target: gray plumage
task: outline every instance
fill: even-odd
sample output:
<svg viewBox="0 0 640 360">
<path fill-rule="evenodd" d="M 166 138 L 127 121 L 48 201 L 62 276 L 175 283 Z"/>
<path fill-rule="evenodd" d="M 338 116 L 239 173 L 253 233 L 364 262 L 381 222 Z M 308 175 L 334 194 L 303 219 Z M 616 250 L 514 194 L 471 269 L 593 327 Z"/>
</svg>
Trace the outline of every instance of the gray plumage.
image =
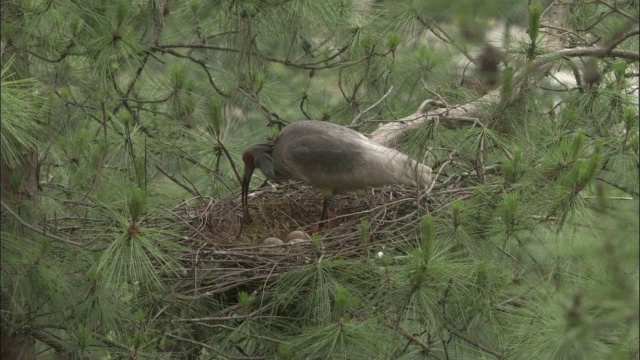
<svg viewBox="0 0 640 360">
<path fill-rule="evenodd" d="M 354 130 L 331 123 L 320 121 L 299 121 L 285 127 L 273 143 L 253 145 L 244 152 L 243 157 L 245 164 L 245 176 L 243 180 L 243 196 L 245 206 L 249 182 L 254 168 L 259 168 L 269 180 L 298 180 L 321 190 L 326 200 L 334 194 L 369 187 L 377 187 L 393 184 L 427 187 L 431 182 L 431 168 L 416 162 L 403 153 L 376 143 Z"/>
</svg>

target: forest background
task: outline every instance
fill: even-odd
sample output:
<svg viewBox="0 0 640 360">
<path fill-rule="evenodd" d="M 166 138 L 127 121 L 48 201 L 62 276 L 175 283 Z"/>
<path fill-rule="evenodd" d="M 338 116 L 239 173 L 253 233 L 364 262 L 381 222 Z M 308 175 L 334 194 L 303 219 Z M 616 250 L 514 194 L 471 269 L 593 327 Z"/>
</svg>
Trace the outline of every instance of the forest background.
<svg viewBox="0 0 640 360">
<path fill-rule="evenodd" d="M 638 0 L 559 1 L 455 0 L 412 1 L 286 0 L 142 0 L 136 1 L 2 0 L 1 79 L 1 358 L 6 359 L 593 359 L 637 359 L 639 330 L 638 147 Z M 386 188 L 342 197 L 339 227 L 298 245 L 262 246 L 262 239 L 306 227 L 319 215 L 319 193 L 300 184 L 272 184 L 251 197 L 254 219 L 238 237 L 241 221 L 238 174 L 242 167 L 241 152 L 250 144 L 274 138 L 283 126 L 304 118 L 348 125 L 433 167 L 435 183 L 427 189 Z M 256 175 L 251 188 L 256 188 L 265 180 Z"/>
</svg>

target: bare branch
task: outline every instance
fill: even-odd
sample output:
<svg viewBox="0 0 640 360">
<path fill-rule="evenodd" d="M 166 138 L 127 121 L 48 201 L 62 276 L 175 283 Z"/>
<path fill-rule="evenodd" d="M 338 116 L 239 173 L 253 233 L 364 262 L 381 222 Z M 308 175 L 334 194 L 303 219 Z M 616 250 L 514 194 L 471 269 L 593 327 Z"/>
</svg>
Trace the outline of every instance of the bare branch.
<svg viewBox="0 0 640 360">
<path fill-rule="evenodd" d="M 608 49 L 612 50 L 616 47 L 621 43 L 631 37 L 640 34 L 640 29 L 637 29 L 623 34 L 615 39 L 608 45 Z"/>
<path fill-rule="evenodd" d="M 57 236 L 52 234 L 46 233 L 39 229 L 28 223 L 17 214 L 7 205 L 2 201 L 0 199 L 0 203 L 6 212 L 7 212 L 11 215 L 19 222 L 24 226 L 33 231 L 37 233 L 55 240 L 63 242 L 67 244 L 72 245 L 78 247 L 84 247 L 84 244 L 80 243 Z"/>
<path fill-rule="evenodd" d="M 483 96 L 467 103 L 459 105 L 455 105 L 448 109 L 439 109 L 423 114 L 412 114 L 393 123 L 387 123 L 378 127 L 370 136 L 372 140 L 386 146 L 391 146 L 395 145 L 414 129 L 428 121 L 432 121 L 436 119 L 442 120 L 448 113 L 448 118 L 466 118 L 473 117 L 481 108 L 485 103 L 494 103 L 500 100 L 501 88 L 497 88 Z M 539 68 L 560 58 L 565 57 L 569 57 L 590 56 L 602 58 L 610 57 L 615 58 L 623 58 L 636 61 L 640 60 L 640 53 L 631 51 L 619 50 L 615 49 L 610 51 L 607 47 L 579 47 L 575 48 L 563 49 L 545 56 L 534 62 L 533 68 Z M 514 77 L 514 85 L 523 80 L 525 71 L 531 71 L 527 68 Z"/>
<path fill-rule="evenodd" d="M 377 101 L 369 107 L 359 113 L 352 121 L 351 125 L 356 125 L 361 116 L 365 114 L 367 112 L 371 110 L 381 103 L 384 99 L 388 97 L 388 96 L 392 91 L 394 87 L 392 85 L 387 92 Z"/>
<path fill-rule="evenodd" d="M 628 14 L 617 7 L 614 0 L 614 5 L 609 4 L 605 1 L 600 0 L 596 3 L 601 4 L 609 8 L 613 12 L 617 13 L 631 21 L 635 23 L 639 23 L 639 21 L 637 17 Z"/>
</svg>

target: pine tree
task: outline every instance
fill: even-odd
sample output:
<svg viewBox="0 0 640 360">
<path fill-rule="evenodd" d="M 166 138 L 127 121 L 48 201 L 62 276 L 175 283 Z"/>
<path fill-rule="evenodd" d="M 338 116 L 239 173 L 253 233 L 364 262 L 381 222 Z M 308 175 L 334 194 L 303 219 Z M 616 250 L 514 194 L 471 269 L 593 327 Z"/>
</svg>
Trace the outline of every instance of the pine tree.
<svg viewBox="0 0 640 360">
<path fill-rule="evenodd" d="M 462 1 L 319 1 L 277 0 L 2 1 L 1 243 L 2 357 L 11 358 L 357 359 L 462 358 L 567 359 L 638 358 L 638 165 L 638 1 L 558 2 Z M 242 151 L 248 144 L 274 137 L 287 124 L 300 119 L 329 121 L 355 128 L 382 144 L 399 148 L 434 168 L 435 183 L 428 189 L 389 188 L 352 197 L 354 209 L 337 232 L 317 235 L 300 244 L 267 247 L 256 244 L 278 228 L 305 222 L 307 212 L 315 214 L 306 189 L 288 184 L 289 196 L 258 194 L 261 218 L 241 229 L 237 196 Z"/>
</svg>

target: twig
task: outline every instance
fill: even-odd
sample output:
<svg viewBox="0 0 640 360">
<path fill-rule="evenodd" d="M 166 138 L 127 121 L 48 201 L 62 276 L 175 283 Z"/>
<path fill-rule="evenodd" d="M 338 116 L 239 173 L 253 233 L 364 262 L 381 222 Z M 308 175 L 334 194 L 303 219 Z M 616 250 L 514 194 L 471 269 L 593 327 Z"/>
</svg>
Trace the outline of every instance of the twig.
<svg viewBox="0 0 640 360">
<path fill-rule="evenodd" d="M 279 129 L 287 125 L 289 123 L 284 120 L 276 113 L 272 111 L 265 105 L 262 102 L 258 97 L 258 96 L 254 94 L 250 94 L 241 88 L 237 88 L 237 91 L 244 95 L 250 100 L 259 106 L 267 118 L 268 126 L 274 124 L 278 125 Z"/>
<path fill-rule="evenodd" d="M 367 112 L 371 110 L 381 103 L 392 91 L 394 87 L 392 85 L 387 92 L 377 101 L 373 104 L 364 110 L 359 113 L 352 121 L 351 125 L 356 125 L 361 116 L 363 115 Z"/>
<path fill-rule="evenodd" d="M 399 327 L 394 327 L 388 320 L 385 324 L 385 327 L 398 332 L 409 341 L 414 343 L 422 348 L 424 353 L 427 353 L 431 351 L 431 349 L 430 345 L 422 341 L 416 337 L 411 335 L 405 331 L 405 330 L 398 326 Z"/>
<path fill-rule="evenodd" d="M 0 199 L 0 203 L 4 209 L 24 226 L 37 233 L 50 238 L 56 240 L 75 246 L 79 247 L 84 248 L 84 244 L 80 243 L 57 236 L 52 234 L 46 233 L 43 231 L 26 222 L 7 205 L 2 201 Z"/>
<path fill-rule="evenodd" d="M 183 184 L 177 179 L 166 172 L 159 166 L 155 165 L 156 169 L 176 184 L 181 187 L 189 193 L 194 197 L 199 197 L 199 195 L 197 192 Z"/>
<path fill-rule="evenodd" d="M 166 335 L 177 340 L 189 342 L 193 344 L 197 345 L 210 350 L 223 357 L 229 359 L 264 359 L 266 358 L 260 357 L 232 357 L 213 347 L 207 344 L 190 339 L 174 335 L 170 333 L 167 333 Z"/>
<path fill-rule="evenodd" d="M 444 102 L 437 101 L 432 99 L 425 99 L 419 106 L 414 114 L 423 114 L 425 113 L 424 109 L 429 105 L 436 105 L 442 107 L 447 107 L 448 109 L 448 105 Z"/>
<path fill-rule="evenodd" d="M 484 155 L 485 148 L 484 147 L 484 143 L 485 135 L 484 131 L 481 131 L 480 138 L 478 155 L 479 163 L 477 167 L 477 171 L 480 182 L 484 184 L 485 180 L 484 171 L 483 172 L 485 162 Z"/>
<path fill-rule="evenodd" d="M 424 81 L 424 76 L 420 76 L 420 81 L 422 85 L 425 90 L 433 95 L 434 95 L 439 99 L 441 103 L 435 103 L 438 105 L 443 106 L 448 110 L 444 112 L 445 117 L 448 114 L 449 106 L 445 99 L 439 94 L 437 92 L 430 90 L 426 83 L 425 79 Z M 419 109 L 420 112 L 423 112 L 423 104 Z"/>
<path fill-rule="evenodd" d="M 438 172 L 434 178 L 431 185 L 427 191 L 426 190 L 426 195 L 429 195 L 433 189 L 436 183 L 436 181 L 439 177 L 443 170 L 447 165 L 453 161 L 453 157 L 455 154 L 456 150 L 453 150 L 449 155 L 448 159 L 441 165 L 438 171 Z"/>
<path fill-rule="evenodd" d="M 220 147 L 227 158 L 231 166 L 239 185 L 242 181 L 242 179 L 239 174 L 236 168 L 235 163 L 230 154 L 226 148 L 219 139 L 217 139 L 219 147 Z"/>
<path fill-rule="evenodd" d="M 454 329 L 451 328 L 447 326 L 447 330 L 462 340 L 484 352 L 492 355 L 498 359 L 502 359 L 503 355 L 500 353 L 484 345 L 478 341 L 473 341 L 475 340 L 470 339 Z"/>
<path fill-rule="evenodd" d="M 262 289 L 262 293 L 260 305 L 261 309 L 263 306 L 263 302 L 265 294 L 266 287 L 269 280 L 274 270 L 278 264 L 277 260 L 276 262 L 274 262 L 273 266 L 263 285 Z"/>
<path fill-rule="evenodd" d="M 195 323 L 198 325 L 203 326 L 209 328 L 216 328 L 225 329 L 231 331 L 238 331 L 238 329 L 233 327 L 221 324 L 220 324 Z M 259 335 L 252 333 L 247 333 L 249 334 L 245 334 L 245 335 L 259 339 L 263 339 L 269 341 L 277 343 L 287 343 L 284 341 L 272 338 L 265 336 Z"/>
<path fill-rule="evenodd" d="M 158 46 L 157 48 L 174 56 L 187 59 L 201 66 L 203 70 L 204 70 L 208 77 L 209 82 L 216 92 L 227 99 L 230 95 L 226 93 L 216 85 L 210 72 L 209 69 L 210 66 L 204 61 L 193 57 L 189 55 L 186 55 L 174 50 L 161 47 L 163 46 Z"/>
<path fill-rule="evenodd" d="M 623 11 L 618 8 L 616 4 L 612 5 L 608 4 L 607 1 L 597 1 L 598 4 L 601 4 L 607 7 L 613 11 L 611 12 L 615 12 L 637 24 L 640 21 L 634 16 L 632 16 Z"/>
<path fill-rule="evenodd" d="M 613 40 L 612 41 L 608 46 L 609 49 L 612 50 L 625 40 L 633 36 L 640 34 L 640 30 L 638 29 L 631 31 L 623 34 L 617 38 Z"/>
</svg>

